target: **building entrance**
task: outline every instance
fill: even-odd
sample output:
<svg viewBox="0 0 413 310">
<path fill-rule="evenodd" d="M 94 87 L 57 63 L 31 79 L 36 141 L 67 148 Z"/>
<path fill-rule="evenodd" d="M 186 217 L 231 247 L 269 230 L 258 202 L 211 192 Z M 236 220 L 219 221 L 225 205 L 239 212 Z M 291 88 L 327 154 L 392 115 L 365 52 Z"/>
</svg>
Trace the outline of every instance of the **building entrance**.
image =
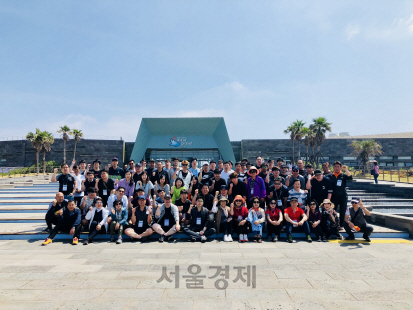
<svg viewBox="0 0 413 310">
<path fill-rule="evenodd" d="M 218 150 L 219 149 L 207 149 L 203 150 L 197 149 L 174 150 L 170 149 L 147 149 L 145 153 L 145 158 L 150 159 L 165 161 L 167 159 L 171 159 L 175 157 L 179 158 L 181 160 L 179 161 L 186 160 L 190 161 L 193 157 L 198 159 L 198 167 L 202 167 L 204 162 L 208 162 L 208 163 L 212 160 L 218 161 L 222 158 Z"/>
</svg>

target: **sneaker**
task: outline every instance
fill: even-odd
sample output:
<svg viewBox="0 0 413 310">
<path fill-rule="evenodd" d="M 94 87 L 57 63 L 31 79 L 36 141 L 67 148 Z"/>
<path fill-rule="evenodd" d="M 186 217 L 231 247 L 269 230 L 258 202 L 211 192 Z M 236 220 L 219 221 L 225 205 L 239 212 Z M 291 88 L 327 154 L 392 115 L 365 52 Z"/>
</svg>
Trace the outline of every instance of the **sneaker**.
<svg viewBox="0 0 413 310">
<path fill-rule="evenodd" d="M 371 238 L 370 240 L 369 236 L 365 236 L 367 237 L 362 237 L 366 240 L 364 241 L 371 242 Z"/>
<path fill-rule="evenodd" d="M 248 238 L 248 234 L 244 234 L 243 236 L 244 236 L 243 240 L 245 241 L 243 242 L 248 242 L 249 241 Z"/>
<path fill-rule="evenodd" d="M 89 243 L 89 239 L 88 238 L 84 240 L 86 241 L 83 242 L 83 245 L 88 245 Z"/>
<path fill-rule="evenodd" d="M 77 245 L 78 243 L 78 238 L 76 237 L 74 237 L 72 241 L 73 246 L 74 245 Z"/>
<path fill-rule="evenodd" d="M 168 242 L 171 240 L 172 240 L 173 236 L 172 238 L 172 235 L 168 235 L 170 236 L 165 236 L 165 239 L 164 240 Z"/>
<path fill-rule="evenodd" d="M 48 244 L 52 243 L 52 239 L 48 238 L 46 238 L 44 242 L 41 244 L 44 246 Z"/>
<path fill-rule="evenodd" d="M 278 237 L 276 236 L 275 236 L 272 241 L 273 242 L 277 242 L 278 241 Z"/>
<path fill-rule="evenodd" d="M 116 244 L 121 244 L 122 242 L 122 237 L 119 237 L 116 242 Z"/>
<path fill-rule="evenodd" d="M 327 238 L 324 236 L 322 239 L 323 242 L 328 242 Z"/>
<path fill-rule="evenodd" d="M 318 237 L 317 242 L 321 242 L 322 241 L 322 237 L 320 237 L 322 236 Z M 325 237 L 324 236 L 324 238 L 325 238 Z"/>
<path fill-rule="evenodd" d="M 224 235 L 223 240 L 224 242 L 228 242 L 229 241 L 227 235 Z"/>
<path fill-rule="evenodd" d="M 201 243 L 205 243 L 207 239 L 205 236 L 201 236 Z"/>
<path fill-rule="evenodd" d="M 164 237 L 165 239 L 164 235 L 161 235 L 159 239 L 159 242 L 162 243 L 164 242 Z"/>
<path fill-rule="evenodd" d="M 291 234 L 288 238 L 288 243 L 293 243 L 293 238 Z"/>
<path fill-rule="evenodd" d="M 338 234 L 337 238 L 338 236 L 338 240 L 344 240 L 344 237 L 340 234 Z"/>
<path fill-rule="evenodd" d="M 229 242 L 233 242 L 232 236 L 231 235 L 227 235 L 228 237 L 227 238 Z"/>
<path fill-rule="evenodd" d="M 114 242 L 115 240 L 115 235 L 111 235 L 110 242 Z"/>
<path fill-rule="evenodd" d="M 355 237 L 354 237 L 349 236 L 344 239 L 348 241 L 355 240 Z"/>
<path fill-rule="evenodd" d="M 148 241 L 149 239 L 149 237 L 142 237 L 139 239 L 137 239 L 141 241 L 141 243 L 144 243 Z"/>
<path fill-rule="evenodd" d="M 307 236 L 307 241 L 308 243 L 312 243 L 312 241 L 311 236 Z"/>
</svg>

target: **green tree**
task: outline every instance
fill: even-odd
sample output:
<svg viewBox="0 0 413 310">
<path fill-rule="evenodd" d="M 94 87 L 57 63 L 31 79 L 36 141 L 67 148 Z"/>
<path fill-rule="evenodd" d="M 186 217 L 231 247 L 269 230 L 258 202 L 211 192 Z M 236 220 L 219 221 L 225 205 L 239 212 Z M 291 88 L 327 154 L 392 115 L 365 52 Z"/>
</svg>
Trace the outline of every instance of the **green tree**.
<svg viewBox="0 0 413 310">
<path fill-rule="evenodd" d="M 66 141 L 67 143 L 70 139 L 69 135 L 71 134 L 71 131 L 69 127 L 65 125 L 63 126 L 61 126 L 59 130 L 57 132 L 61 134 L 62 136 L 64 146 L 63 147 L 64 154 L 63 155 L 63 163 L 66 163 Z"/>
<path fill-rule="evenodd" d="M 301 145 L 301 141 L 305 133 L 303 131 L 305 123 L 301 120 L 297 120 L 297 121 L 293 123 L 293 125 L 295 128 L 296 134 L 295 139 L 298 143 L 298 148 L 297 161 L 301 159 L 301 148 L 300 150 Z"/>
<path fill-rule="evenodd" d="M 357 157 L 361 159 L 361 165 L 365 168 L 363 169 L 367 170 L 367 162 L 369 161 L 369 157 L 370 157 L 383 154 L 381 144 L 373 140 L 363 140 L 361 141 L 353 141 L 351 145 L 350 145 L 354 150 L 352 154 Z"/>
<path fill-rule="evenodd" d="M 82 130 L 72 129 L 70 133 L 74 138 L 74 152 L 73 161 L 75 161 L 75 157 L 76 151 L 77 142 L 79 142 L 83 136 Z"/>
<path fill-rule="evenodd" d="M 313 119 L 313 124 L 312 124 L 315 131 L 315 142 L 317 146 L 316 164 L 318 168 L 321 153 L 321 146 L 325 139 L 327 131 L 331 131 L 331 123 L 327 122 L 326 118 L 322 117 L 318 117 L 318 118 Z"/>
<path fill-rule="evenodd" d="M 43 175 L 46 171 L 46 152 L 50 152 L 51 150 L 51 146 L 54 142 L 54 138 L 51 132 L 43 131 L 42 133 L 41 131 L 42 139 L 42 144 L 41 149 L 43 152 Z"/>
<path fill-rule="evenodd" d="M 35 133 L 31 132 L 30 132 L 26 135 L 26 139 L 30 142 L 35 150 L 36 158 L 36 172 L 38 175 L 39 171 L 39 153 L 42 147 L 43 136 L 41 131 L 37 128 L 36 129 Z"/>
</svg>

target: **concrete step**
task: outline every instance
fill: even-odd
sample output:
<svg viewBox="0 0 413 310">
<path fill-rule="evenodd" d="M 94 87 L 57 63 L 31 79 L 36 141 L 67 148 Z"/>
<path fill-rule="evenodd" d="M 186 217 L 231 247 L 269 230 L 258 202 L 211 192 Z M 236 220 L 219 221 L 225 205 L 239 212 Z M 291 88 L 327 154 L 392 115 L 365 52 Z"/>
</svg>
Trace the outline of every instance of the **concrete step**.
<svg viewBox="0 0 413 310">
<path fill-rule="evenodd" d="M 5 205 L 1 205 L 0 203 L 0 211 L 12 211 L 33 210 L 44 210 L 45 212 L 48 210 L 49 204 L 51 201 L 50 199 L 49 203 L 45 204 L 19 204 Z"/>
<path fill-rule="evenodd" d="M 0 187 L 0 189 L 9 190 L 14 189 L 15 187 L 15 185 L 13 184 L 1 184 Z"/>
<path fill-rule="evenodd" d="M 33 186 L 33 182 L 10 182 L 11 185 L 12 183 L 15 187 L 19 186 L 22 187 Z"/>
<path fill-rule="evenodd" d="M 56 194 L 50 193 L 26 193 L 22 194 L 16 193 L 10 193 L 6 194 L 0 193 L 0 198 L 47 198 L 51 197 L 51 198 L 55 197 Z"/>
<path fill-rule="evenodd" d="M 37 203 L 35 204 L 43 203 L 47 203 L 47 204 L 51 202 L 51 199 L 44 199 L 40 198 L 38 199 L 34 199 L 21 198 L 17 199 L 0 199 L 0 206 L 3 204 L 24 204 Z"/>
<path fill-rule="evenodd" d="M 0 221 L 15 221 L 28 220 L 32 221 L 37 220 L 44 220 L 45 218 L 46 209 L 44 213 L 36 212 L 38 213 L 1 213 L 0 211 Z"/>
</svg>

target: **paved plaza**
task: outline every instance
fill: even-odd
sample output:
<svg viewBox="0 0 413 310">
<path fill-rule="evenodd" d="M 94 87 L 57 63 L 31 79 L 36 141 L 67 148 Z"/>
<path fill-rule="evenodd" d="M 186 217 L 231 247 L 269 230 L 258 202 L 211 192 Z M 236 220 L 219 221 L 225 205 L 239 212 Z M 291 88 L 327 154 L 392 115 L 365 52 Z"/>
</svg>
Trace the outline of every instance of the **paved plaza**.
<svg viewBox="0 0 413 310">
<path fill-rule="evenodd" d="M 6 309 L 215 309 L 413 309 L 413 243 L 405 239 L 376 239 L 371 243 L 344 243 L 334 242 L 309 244 L 300 240 L 292 244 L 286 242 L 254 244 L 225 243 L 214 240 L 204 244 L 181 241 L 160 244 L 155 240 L 145 243 L 125 241 L 122 245 L 111 244 L 99 239 L 89 246 L 69 244 L 70 240 L 58 240 L 42 248 L 40 240 L 0 240 L 0 308 Z M 189 265 L 194 265 L 191 271 L 204 276 L 201 289 L 186 288 L 193 279 L 187 278 Z M 227 288 L 222 290 L 215 288 L 215 281 L 224 286 L 226 264 L 229 266 Z M 158 283 L 164 266 L 170 283 L 165 279 Z M 178 284 L 171 273 L 179 270 Z M 254 284 L 253 266 L 256 266 L 256 288 Z M 213 278 L 219 269 L 211 266 L 222 267 L 220 274 Z M 239 269 L 243 276 L 235 282 Z M 248 284 L 247 266 L 250 266 L 250 276 Z"/>
</svg>

